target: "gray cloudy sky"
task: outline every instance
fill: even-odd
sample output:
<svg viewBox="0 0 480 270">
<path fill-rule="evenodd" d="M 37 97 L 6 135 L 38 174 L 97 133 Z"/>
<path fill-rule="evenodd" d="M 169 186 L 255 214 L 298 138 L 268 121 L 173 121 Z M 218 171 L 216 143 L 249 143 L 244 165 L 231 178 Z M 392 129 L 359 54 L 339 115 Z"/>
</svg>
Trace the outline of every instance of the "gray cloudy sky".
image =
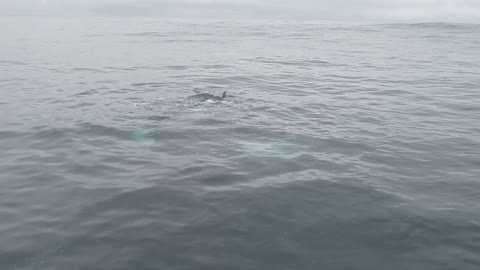
<svg viewBox="0 0 480 270">
<path fill-rule="evenodd" d="M 0 0 L 0 15 L 67 16 L 148 16 L 206 18 L 255 18 L 298 19 L 335 20 L 346 21 L 437 21 L 460 22 L 475 22 L 480 23 L 480 0 Z"/>
</svg>

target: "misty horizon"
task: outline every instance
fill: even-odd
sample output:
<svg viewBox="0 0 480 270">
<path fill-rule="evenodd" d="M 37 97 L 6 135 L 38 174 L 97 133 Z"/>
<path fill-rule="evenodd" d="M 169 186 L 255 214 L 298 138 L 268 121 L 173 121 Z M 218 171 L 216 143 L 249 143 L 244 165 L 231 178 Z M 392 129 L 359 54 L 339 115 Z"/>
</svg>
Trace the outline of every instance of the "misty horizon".
<svg viewBox="0 0 480 270">
<path fill-rule="evenodd" d="M 0 16 L 24 16 L 57 17 L 71 16 L 78 17 L 144 17 L 177 18 L 228 19 L 269 19 L 302 20 L 337 21 L 366 22 L 439 22 L 480 23 L 480 3 L 472 0 L 432 0 L 406 1 L 394 0 L 390 1 L 370 0 L 340 0 L 330 4 L 325 1 L 300 0 L 296 1 L 286 0 L 271 1 L 259 3 L 249 0 L 245 1 L 231 0 L 182 0 L 178 1 L 164 0 L 142 0 L 138 1 L 128 0 L 101 0 L 97 1 L 89 0 L 85 1 L 75 0 L 64 1 L 54 0 L 22 0 L 13 2 L 0 0 Z"/>
</svg>

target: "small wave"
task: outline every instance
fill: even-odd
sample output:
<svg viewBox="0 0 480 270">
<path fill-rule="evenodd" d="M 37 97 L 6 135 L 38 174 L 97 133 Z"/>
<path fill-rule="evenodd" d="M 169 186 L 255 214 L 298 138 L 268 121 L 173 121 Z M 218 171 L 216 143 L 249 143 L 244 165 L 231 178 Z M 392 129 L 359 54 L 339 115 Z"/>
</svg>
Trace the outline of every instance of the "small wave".
<svg viewBox="0 0 480 270">
<path fill-rule="evenodd" d="M 210 185 L 206 187 L 207 190 L 214 191 L 240 190 L 279 186 L 294 182 L 304 182 L 320 180 L 327 181 L 334 177 L 326 177 L 329 175 L 319 170 L 312 169 L 300 171 L 287 173 L 279 175 L 270 176 L 259 178 L 249 181 L 237 181 L 239 182 L 234 184 L 228 185 Z M 240 180 L 245 180 L 245 177 L 239 177 Z"/>
<path fill-rule="evenodd" d="M 211 118 L 207 118 L 209 119 L 200 119 L 195 121 L 195 124 L 199 126 L 219 126 L 228 124 L 232 123 L 228 120 L 223 120 Z"/>
<path fill-rule="evenodd" d="M 135 83 L 131 84 L 131 86 L 138 87 L 158 87 L 165 86 L 168 84 L 157 82 L 146 82 L 144 83 Z"/>
<path fill-rule="evenodd" d="M 190 67 L 183 65 L 171 65 L 169 66 L 165 66 L 164 69 L 171 70 L 186 70 Z"/>
<path fill-rule="evenodd" d="M 10 131 L 0 131 L 0 139 L 6 139 L 17 138 L 17 137 L 25 135 L 26 134 L 20 133 L 22 132 Z"/>
<path fill-rule="evenodd" d="M 99 80 L 101 81 L 97 81 L 96 83 L 101 84 L 108 84 L 117 83 L 117 81 L 113 80 Z"/>
<path fill-rule="evenodd" d="M 432 22 L 430 23 L 414 23 L 409 25 L 412 27 L 431 28 L 437 28 L 456 29 L 463 29 L 466 27 L 474 26 L 476 25 L 468 24 L 457 24 L 453 23 L 437 22 Z"/>
<path fill-rule="evenodd" d="M 141 66 L 123 67 L 119 67 L 109 66 L 104 68 L 110 70 L 123 71 L 128 71 L 147 70 L 185 70 L 189 69 L 189 67 L 184 65 L 168 65 L 166 66 Z M 88 69 L 81 69 L 84 70 L 92 71 L 94 70 Z"/>
<path fill-rule="evenodd" d="M 35 141 L 39 141 L 40 140 L 44 145 L 46 140 L 53 143 L 57 143 L 62 141 L 71 140 L 79 136 L 89 136 L 89 138 L 102 137 L 110 137 L 118 139 L 128 140 L 131 139 L 131 131 L 99 124 L 84 122 L 71 127 L 56 127 L 38 126 L 33 128 L 30 134 Z"/>
<path fill-rule="evenodd" d="M 104 37 L 108 35 L 102 34 L 89 34 L 87 35 L 83 35 L 83 37 L 88 37 L 86 38 L 95 37 Z"/>
<path fill-rule="evenodd" d="M 129 33 L 123 34 L 121 35 L 128 36 L 141 36 L 139 37 L 148 36 L 154 37 L 157 36 L 167 36 L 166 34 L 162 34 L 158 32 L 138 32 L 134 33 Z"/>
<path fill-rule="evenodd" d="M 417 23 L 405 24 L 401 23 L 395 24 L 381 24 L 380 26 L 388 27 L 393 28 L 415 28 L 436 29 L 442 29 L 463 30 L 475 28 L 477 29 L 480 28 L 480 24 L 455 23 L 437 22 L 425 22 L 423 23 Z"/>
<path fill-rule="evenodd" d="M 112 70 L 125 71 L 134 71 L 137 70 L 133 67 L 131 68 L 127 68 L 117 67 L 110 66 L 105 68 Z"/>
<path fill-rule="evenodd" d="M 272 36 L 272 33 L 264 31 L 248 31 L 250 32 L 244 34 L 247 36 L 264 37 Z"/>
<path fill-rule="evenodd" d="M 75 134 L 75 128 L 67 127 L 57 127 L 39 126 L 31 128 L 28 134 L 31 139 L 31 143 L 30 147 L 34 148 L 37 147 L 44 149 L 52 146 L 58 146 L 63 143 L 72 142 L 72 139 Z"/>
<path fill-rule="evenodd" d="M 222 166 L 208 165 L 196 165 L 194 166 L 190 166 L 179 170 L 178 174 L 182 181 L 190 181 L 194 182 L 199 183 L 203 186 L 210 187 L 222 187 L 230 185 L 233 185 L 247 181 L 247 174 L 237 173 L 230 173 L 227 168 Z"/>
<path fill-rule="evenodd" d="M 217 77 L 207 77 L 200 79 L 200 82 L 210 85 L 216 85 L 216 86 L 221 88 L 225 88 L 232 84 L 233 83 L 240 82 L 238 83 L 254 82 L 254 78 L 249 76 L 233 75 L 235 76 Z"/>
<path fill-rule="evenodd" d="M 132 69 L 139 70 L 160 70 L 164 69 L 162 67 L 150 66 L 136 66 L 132 67 Z"/>
<path fill-rule="evenodd" d="M 225 65 L 204 65 L 200 66 L 201 68 L 206 69 L 221 69 L 228 68 L 231 66 Z"/>
<path fill-rule="evenodd" d="M 77 72 L 90 72 L 101 73 L 105 73 L 105 71 L 99 69 L 91 68 L 85 68 L 79 67 L 81 68 L 73 68 L 72 71 Z"/>
<path fill-rule="evenodd" d="M 98 93 L 98 90 L 94 89 L 90 89 L 90 90 L 83 91 L 79 93 L 74 94 L 73 96 L 75 97 L 80 96 L 84 96 L 93 95 Z"/>
<path fill-rule="evenodd" d="M 4 60 L 0 60 L 0 65 L 10 66 L 13 65 L 26 65 L 28 64 L 23 62 L 17 61 L 12 61 Z"/>
<path fill-rule="evenodd" d="M 82 123 L 78 124 L 74 130 L 76 134 L 92 136 L 101 137 L 110 137 L 127 140 L 131 139 L 131 133 L 130 131 L 104 125 L 91 123 Z"/>
<path fill-rule="evenodd" d="M 207 39 L 204 38 L 200 39 L 172 39 L 164 40 L 161 42 L 172 43 L 223 43 L 223 41 L 216 40 L 212 39 Z"/>
<path fill-rule="evenodd" d="M 90 102 L 79 102 L 81 103 L 77 103 L 73 105 L 67 106 L 66 107 L 66 108 L 73 109 L 82 108 L 96 105 L 96 103 Z"/>
<path fill-rule="evenodd" d="M 251 59 L 247 59 L 247 62 L 248 61 L 271 64 L 281 65 L 294 66 L 309 66 L 311 67 L 316 66 L 320 67 L 335 66 L 339 66 L 339 64 L 335 64 L 330 62 L 318 59 L 310 59 L 288 60 L 283 60 L 271 59 L 263 57 L 256 57 L 258 58 Z"/>
<path fill-rule="evenodd" d="M 67 165 L 66 168 L 70 174 L 75 175 L 87 176 L 92 177 L 115 175 L 117 173 L 126 173 L 129 171 L 122 166 L 109 164 L 101 163 L 93 163 L 95 162 L 90 163 L 84 162 L 86 163 L 81 163 L 77 161 L 73 161 L 73 162 Z"/>
<path fill-rule="evenodd" d="M 340 75 L 332 74 L 328 74 L 323 76 L 326 78 L 330 78 L 344 80 L 360 80 L 364 77 L 358 76 L 354 76 Z"/>
</svg>

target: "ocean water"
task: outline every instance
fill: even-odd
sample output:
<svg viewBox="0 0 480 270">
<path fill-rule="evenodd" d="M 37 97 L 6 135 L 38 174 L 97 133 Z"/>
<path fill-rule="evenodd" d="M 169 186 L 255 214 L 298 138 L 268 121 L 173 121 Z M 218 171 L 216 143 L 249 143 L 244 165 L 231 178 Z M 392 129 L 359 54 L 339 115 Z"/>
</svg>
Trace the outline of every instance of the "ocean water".
<svg viewBox="0 0 480 270">
<path fill-rule="evenodd" d="M 233 21 L 102 18 L 88 19 L 50 19 L 2 18 L 0 28 L 0 270 L 149 269 L 276 269 L 403 270 L 480 269 L 480 25 L 434 23 L 412 24 L 360 24 L 292 21 Z M 226 89 L 228 98 L 221 100 L 198 98 L 197 94 L 221 95 Z"/>
</svg>

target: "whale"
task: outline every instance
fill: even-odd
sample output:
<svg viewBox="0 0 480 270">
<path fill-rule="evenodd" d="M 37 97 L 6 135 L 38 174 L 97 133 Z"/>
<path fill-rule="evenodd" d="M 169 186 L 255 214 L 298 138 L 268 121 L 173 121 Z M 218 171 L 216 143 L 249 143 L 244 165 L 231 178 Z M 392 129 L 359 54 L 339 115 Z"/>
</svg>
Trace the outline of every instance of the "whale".
<svg viewBox="0 0 480 270">
<path fill-rule="evenodd" d="M 202 93 L 191 96 L 190 99 L 192 99 L 200 101 L 221 101 L 226 99 L 227 97 L 227 91 L 225 90 L 221 96 L 219 96 L 207 93 Z"/>
</svg>

